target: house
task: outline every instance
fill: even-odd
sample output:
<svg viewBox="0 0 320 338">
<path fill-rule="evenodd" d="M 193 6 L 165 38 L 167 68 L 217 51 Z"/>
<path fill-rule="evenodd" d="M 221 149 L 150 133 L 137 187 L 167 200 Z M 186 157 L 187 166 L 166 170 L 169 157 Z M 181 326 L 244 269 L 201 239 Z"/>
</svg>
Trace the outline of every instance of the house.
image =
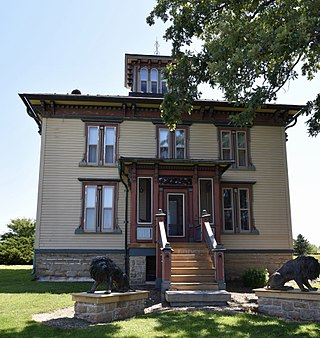
<svg viewBox="0 0 320 338">
<path fill-rule="evenodd" d="M 296 120 L 301 105 L 265 104 L 258 112 L 253 125 L 246 128 L 233 127 L 229 122 L 229 115 L 242 110 L 230 103 L 211 100 L 194 101 L 194 114 L 183 117 L 183 123 L 172 132 L 163 124 L 159 109 L 167 85 L 161 70 L 172 59 L 166 56 L 125 54 L 125 85 L 130 91 L 129 96 L 86 95 L 75 89 L 71 94 L 19 94 L 25 105 L 28 113 L 37 123 L 41 137 L 40 171 L 34 265 L 36 277 L 41 280 L 80 280 L 89 278 L 88 266 L 93 256 L 107 255 L 128 273 L 132 284 L 140 284 L 155 280 L 159 285 L 167 282 L 177 288 L 194 284 L 205 284 L 209 288 L 208 275 L 212 269 L 215 281 L 220 280 L 223 289 L 224 275 L 227 280 L 237 278 L 249 267 L 269 268 L 270 273 L 292 257 L 292 239 L 285 131 Z M 203 274 L 195 281 L 187 274 L 187 270 L 203 270 Z M 217 259 L 212 264 L 208 251 Z M 190 263 L 199 260 L 197 268 Z M 210 240 L 205 245 L 205 233 Z"/>
</svg>

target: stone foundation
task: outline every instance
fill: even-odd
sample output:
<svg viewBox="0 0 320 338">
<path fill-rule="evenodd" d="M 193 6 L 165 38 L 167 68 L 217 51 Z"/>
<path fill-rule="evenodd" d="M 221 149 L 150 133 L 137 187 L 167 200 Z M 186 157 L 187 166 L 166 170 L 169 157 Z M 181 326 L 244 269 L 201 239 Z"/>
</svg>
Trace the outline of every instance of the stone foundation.
<svg viewBox="0 0 320 338">
<path fill-rule="evenodd" d="M 250 268 L 260 268 L 267 269 L 271 275 L 272 273 L 280 267 L 286 262 L 292 259 L 292 254 L 288 253 L 231 253 L 227 251 L 225 254 L 225 272 L 226 280 L 233 280 L 241 278 L 244 271 Z"/>
<path fill-rule="evenodd" d="M 320 292 L 302 292 L 299 290 L 282 291 L 265 289 L 255 289 L 255 293 L 258 298 L 258 311 L 261 313 L 286 319 L 298 321 L 320 321 Z"/>
<path fill-rule="evenodd" d="M 36 278 L 41 281 L 93 281 L 90 277 L 89 268 L 92 259 L 97 256 L 109 256 L 124 272 L 124 254 L 80 253 L 35 253 L 35 260 Z"/>
<path fill-rule="evenodd" d="M 149 293 L 148 291 L 137 291 L 135 292 L 118 293 L 106 294 L 101 292 L 97 292 L 93 294 L 83 293 L 78 293 L 72 294 L 72 298 L 75 302 L 74 308 L 75 310 L 75 318 L 82 319 L 92 323 L 105 323 L 129 318 L 138 315 L 144 314 L 145 301 Z"/>
<path fill-rule="evenodd" d="M 130 259 L 130 284 L 133 285 L 140 285 L 145 284 L 146 280 L 146 256 L 131 256 Z"/>
</svg>

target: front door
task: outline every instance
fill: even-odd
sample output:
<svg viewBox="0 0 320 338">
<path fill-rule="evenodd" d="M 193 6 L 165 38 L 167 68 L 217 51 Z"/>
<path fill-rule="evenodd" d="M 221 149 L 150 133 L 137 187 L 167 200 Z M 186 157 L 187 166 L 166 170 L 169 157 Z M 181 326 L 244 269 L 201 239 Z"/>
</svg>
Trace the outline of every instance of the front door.
<svg viewBox="0 0 320 338">
<path fill-rule="evenodd" d="M 171 191 L 166 193 L 166 200 L 167 226 L 167 234 L 169 241 L 175 241 L 184 240 L 186 237 L 186 225 L 187 221 L 186 216 L 187 194 L 186 191 L 182 191 L 172 192 Z"/>
</svg>

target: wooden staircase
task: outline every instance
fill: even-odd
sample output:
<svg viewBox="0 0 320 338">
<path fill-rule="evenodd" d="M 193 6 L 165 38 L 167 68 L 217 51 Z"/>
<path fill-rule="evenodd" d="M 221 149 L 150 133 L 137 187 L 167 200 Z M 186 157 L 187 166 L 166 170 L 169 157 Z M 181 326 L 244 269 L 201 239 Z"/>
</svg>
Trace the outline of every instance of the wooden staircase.
<svg viewBox="0 0 320 338">
<path fill-rule="evenodd" d="M 205 243 L 171 243 L 173 251 L 172 256 L 172 263 L 171 286 L 170 290 L 218 290 L 219 288 L 215 280 L 215 270 L 213 266 L 212 261 Z"/>
</svg>

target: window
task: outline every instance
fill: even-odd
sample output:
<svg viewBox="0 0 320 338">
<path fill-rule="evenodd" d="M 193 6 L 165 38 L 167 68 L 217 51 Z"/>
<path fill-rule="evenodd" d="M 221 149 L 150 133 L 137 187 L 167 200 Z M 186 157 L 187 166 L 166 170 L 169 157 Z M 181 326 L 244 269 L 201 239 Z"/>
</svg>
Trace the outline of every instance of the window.
<svg viewBox="0 0 320 338">
<path fill-rule="evenodd" d="M 250 232 L 252 228 L 251 212 L 250 208 L 251 202 L 251 193 L 250 188 L 242 187 L 226 187 L 222 189 L 223 224 L 225 232 Z"/>
<path fill-rule="evenodd" d="M 138 214 L 137 212 L 138 217 L 137 222 L 141 224 L 142 223 L 152 224 L 152 217 L 153 213 L 152 208 L 152 178 L 148 177 L 139 177 L 138 180 Z"/>
<path fill-rule="evenodd" d="M 142 68 L 140 71 L 140 91 L 144 93 L 147 93 L 148 91 L 148 72 L 147 68 Z"/>
<path fill-rule="evenodd" d="M 158 153 L 159 158 L 169 158 L 186 159 L 186 129 L 182 129 L 178 128 L 171 132 L 166 128 L 159 128 L 159 132 L 158 139 L 159 140 Z"/>
<path fill-rule="evenodd" d="M 87 155 L 86 153 L 87 164 L 92 165 L 111 165 L 115 164 L 116 158 L 116 138 L 117 130 L 116 126 L 104 125 L 88 125 L 87 138 Z"/>
<path fill-rule="evenodd" d="M 234 167 L 243 168 L 248 166 L 248 142 L 247 131 L 239 130 L 220 130 L 220 138 L 221 158 L 224 160 L 235 160 Z"/>
<path fill-rule="evenodd" d="M 151 93 L 155 93 L 154 94 L 158 93 L 158 70 L 156 69 L 151 69 Z"/>
<path fill-rule="evenodd" d="M 85 184 L 84 187 L 84 204 L 83 225 L 84 231 L 89 232 L 108 232 L 112 231 L 115 227 L 115 185 L 107 184 L 109 185 L 103 184 L 99 185 L 89 184 Z"/>
<path fill-rule="evenodd" d="M 163 94 L 167 93 L 167 79 L 164 78 L 164 75 L 161 71 L 161 93 Z"/>
<path fill-rule="evenodd" d="M 212 224 L 214 219 L 213 202 L 213 183 L 212 179 L 200 179 L 199 182 L 199 207 L 200 217 L 203 210 L 206 210 L 210 215 L 210 221 Z"/>
</svg>

